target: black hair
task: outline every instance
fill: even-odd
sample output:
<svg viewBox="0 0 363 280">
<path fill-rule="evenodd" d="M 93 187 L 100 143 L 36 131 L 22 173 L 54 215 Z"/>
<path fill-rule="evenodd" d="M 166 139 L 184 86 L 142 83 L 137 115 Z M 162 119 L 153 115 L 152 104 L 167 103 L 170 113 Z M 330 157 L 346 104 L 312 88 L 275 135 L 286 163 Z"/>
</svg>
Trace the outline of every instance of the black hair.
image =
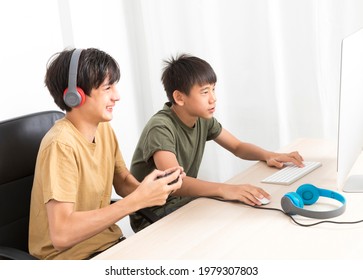
<svg viewBox="0 0 363 280">
<path fill-rule="evenodd" d="M 117 83 L 120 79 L 120 71 L 118 63 L 108 54 L 100 50 L 94 48 L 82 49 L 79 60 L 77 72 L 77 87 L 83 88 L 84 93 L 89 96 L 92 89 L 96 89 L 103 83 L 106 78 L 109 78 L 109 83 L 112 84 Z M 55 102 L 61 110 L 71 111 L 73 109 L 64 104 L 63 95 L 64 91 L 68 86 L 69 67 L 72 54 L 75 49 L 67 50 L 54 54 L 47 63 L 47 69 L 44 82 Z"/>
<path fill-rule="evenodd" d="M 206 84 L 215 84 L 217 81 L 217 77 L 213 69 L 208 62 L 200 58 L 186 54 L 182 54 L 176 57 L 172 57 L 168 60 L 164 60 L 165 66 L 162 75 L 161 79 L 168 98 L 170 102 L 175 103 L 173 97 L 173 92 L 177 90 L 187 95 L 189 95 L 191 88 L 196 84 L 202 86 Z"/>
</svg>

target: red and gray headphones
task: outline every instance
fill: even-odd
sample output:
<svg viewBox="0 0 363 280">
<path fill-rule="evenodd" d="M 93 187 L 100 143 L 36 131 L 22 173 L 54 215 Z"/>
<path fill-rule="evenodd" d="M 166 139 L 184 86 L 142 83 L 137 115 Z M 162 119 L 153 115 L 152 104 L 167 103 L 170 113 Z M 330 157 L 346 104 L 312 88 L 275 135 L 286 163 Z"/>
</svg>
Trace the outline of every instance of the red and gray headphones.
<svg viewBox="0 0 363 280">
<path fill-rule="evenodd" d="M 84 103 L 86 98 L 85 95 L 84 91 L 79 87 L 77 87 L 77 78 L 78 68 L 79 58 L 83 50 L 81 49 L 75 49 L 72 54 L 69 70 L 68 87 L 64 90 L 63 99 L 66 105 L 72 108 L 80 106 Z"/>
</svg>

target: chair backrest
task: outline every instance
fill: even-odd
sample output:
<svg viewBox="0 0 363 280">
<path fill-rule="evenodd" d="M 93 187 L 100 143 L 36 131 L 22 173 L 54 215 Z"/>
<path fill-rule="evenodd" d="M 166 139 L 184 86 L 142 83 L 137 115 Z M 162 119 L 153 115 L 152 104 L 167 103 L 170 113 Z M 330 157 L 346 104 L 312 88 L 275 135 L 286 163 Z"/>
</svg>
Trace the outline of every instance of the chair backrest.
<svg viewBox="0 0 363 280">
<path fill-rule="evenodd" d="M 28 252 L 28 235 L 29 215 L 30 199 L 37 154 L 42 138 L 53 125 L 56 120 L 64 117 L 64 113 L 56 111 L 45 111 L 14 118 L 0 122 L 0 246 L 5 246 L 15 248 Z"/>
</svg>

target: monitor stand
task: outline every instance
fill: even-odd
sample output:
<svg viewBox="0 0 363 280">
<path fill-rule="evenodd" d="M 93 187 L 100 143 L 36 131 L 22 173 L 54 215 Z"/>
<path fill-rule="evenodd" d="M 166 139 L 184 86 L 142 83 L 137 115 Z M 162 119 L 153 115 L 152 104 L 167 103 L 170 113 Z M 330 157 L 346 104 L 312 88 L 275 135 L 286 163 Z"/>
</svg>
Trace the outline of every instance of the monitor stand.
<svg viewBox="0 0 363 280">
<path fill-rule="evenodd" d="M 343 190 L 344 192 L 353 193 L 363 193 L 363 175 L 350 175 L 344 185 Z"/>
</svg>

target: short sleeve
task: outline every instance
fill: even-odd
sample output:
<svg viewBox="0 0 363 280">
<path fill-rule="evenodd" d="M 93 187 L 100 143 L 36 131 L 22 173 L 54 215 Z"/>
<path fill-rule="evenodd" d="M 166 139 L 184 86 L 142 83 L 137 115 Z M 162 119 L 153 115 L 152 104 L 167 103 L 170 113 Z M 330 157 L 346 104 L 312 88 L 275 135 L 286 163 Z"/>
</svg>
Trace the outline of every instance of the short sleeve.
<svg viewBox="0 0 363 280">
<path fill-rule="evenodd" d="M 174 134 L 169 128 L 163 125 L 164 126 L 154 126 L 147 132 L 146 136 L 143 140 L 143 145 L 142 149 L 143 153 L 143 160 L 146 162 L 152 157 L 154 153 L 161 150 L 168 151 L 172 152 L 172 153 L 176 154 L 176 147 L 175 149 L 176 138 Z"/>
<path fill-rule="evenodd" d="M 76 202 L 77 186 L 74 182 L 78 182 L 78 168 L 73 150 L 68 146 L 57 142 L 51 143 L 51 144 L 39 154 L 40 159 L 37 161 L 41 166 L 37 169 L 43 173 L 41 177 L 43 189 L 44 204 L 53 199 L 66 202 Z"/>
<path fill-rule="evenodd" d="M 210 121 L 208 129 L 207 140 L 207 141 L 212 140 L 214 140 L 220 134 L 222 130 L 222 125 L 216 120 L 218 119 L 212 118 Z"/>
</svg>

